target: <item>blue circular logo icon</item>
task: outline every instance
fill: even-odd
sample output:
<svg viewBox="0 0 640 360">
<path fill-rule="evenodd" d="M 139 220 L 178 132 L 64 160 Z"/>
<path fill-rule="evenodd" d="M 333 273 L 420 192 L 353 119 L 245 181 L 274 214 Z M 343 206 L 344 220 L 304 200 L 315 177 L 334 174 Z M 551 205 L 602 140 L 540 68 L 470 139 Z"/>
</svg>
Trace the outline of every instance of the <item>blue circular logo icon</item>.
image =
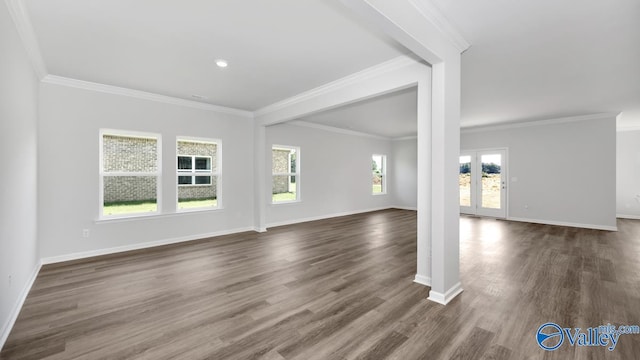
<svg viewBox="0 0 640 360">
<path fill-rule="evenodd" d="M 545 323 L 538 328 L 536 335 L 536 340 L 539 346 L 543 349 L 549 351 L 557 350 L 556 349 L 561 346 L 564 340 L 564 335 L 561 327 L 554 323 Z"/>
</svg>

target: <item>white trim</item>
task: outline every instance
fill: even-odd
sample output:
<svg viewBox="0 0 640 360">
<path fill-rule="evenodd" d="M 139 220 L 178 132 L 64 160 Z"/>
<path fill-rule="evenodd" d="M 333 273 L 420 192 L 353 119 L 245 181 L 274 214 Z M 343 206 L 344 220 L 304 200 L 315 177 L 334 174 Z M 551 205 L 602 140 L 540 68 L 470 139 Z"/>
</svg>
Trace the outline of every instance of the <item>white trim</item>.
<svg viewBox="0 0 640 360">
<path fill-rule="evenodd" d="M 413 135 L 409 136 L 395 138 L 390 139 L 393 141 L 398 141 L 413 140 L 417 140 L 417 135 Z"/>
<path fill-rule="evenodd" d="M 640 125 L 636 125 L 638 126 L 620 126 L 616 127 L 616 131 L 619 132 L 636 131 L 640 131 Z"/>
<path fill-rule="evenodd" d="M 512 217 L 507 217 L 506 220 L 511 221 L 532 223 L 549 225 L 560 226 L 572 227 L 590 229 L 610 231 L 618 231 L 617 226 L 612 226 L 592 224 L 573 223 L 569 222 L 558 221 L 537 219 L 522 218 Z"/>
<path fill-rule="evenodd" d="M 444 294 L 430 290 L 428 300 L 444 305 L 446 305 L 458 295 L 463 292 L 463 289 L 460 282 L 459 282 L 454 285 L 447 291 Z"/>
<path fill-rule="evenodd" d="M 48 73 L 42 54 L 40 51 L 40 47 L 29 16 L 21 0 L 5 0 L 7 7 L 26 52 L 28 57 L 39 80 L 42 80 Z"/>
<path fill-rule="evenodd" d="M 193 235 L 167 239 L 134 244 L 88 251 L 68 254 L 44 258 L 42 260 L 42 264 L 51 264 L 94 257 L 142 249 L 151 248 L 159 246 L 186 242 L 221 236 L 250 231 L 255 231 L 255 229 L 252 225 L 251 227 L 246 227 L 209 233 Z"/>
<path fill-rule="evenodd" d="M 360 82 L 364 80 L 408 66 L 420 62 L 412 57 L 407 55 L 403 55 L 376 65 L 334 81 L 286 99 L 267 106 L 257 110 L 253 113 L 254 117 L 259 117 L 267 114 L 272 113 L 291 106 L 317 97 L 322 95 L 329 94 L 337 90 Z"/>
<path fill-rule="evenodd" d="M 536 126 L 553 125 L 582 121 L 615 119 L 616 115 L 615 113 L 600 113 L 594 114 L 559 118 L 555 118 L 535 121 L 530 121 L 510 123 L 483 126 L 465 127 L 461 128 L 461 134 L 503 130 Z"/>
<path fill-rule="evenodd" d="M 408 2 L 412 4 L 425 19 L 436 27 L 456 48 L 460 53 L 464 52 L 471 46 L 449 21 L 444 15 L 431 1 L 425 0 L 416 1 L 414 0 L 408 0 Z"/>
<path fill-rule="evenodd" d="M 391 140 L 390 138 L 358 131 L 346 129 L 325 125 L 298 120 L 295 120 L 284 123 L 286 124 L 322 130 L 330 132 L 343 134 L 348 135 L 358 136 L 371 138 L 383 140 Z"/>
<path fill-rule="evenodd" d="M 414 280 L 412 280 L 416 283 L 426 286 L 431 286 L 431 279 L 430 277 L 417 274 L 416 273 Z"/>
<path fill-rule="evenodd" d="M 266 226 L 267 229 L 270 228 L 301 223 L 313 221 L 322 220 L 338 217 L 346 216 L 364 213 L 385 210 L 392 208 L 390 207 L 380 207 L 378 208 L 374 208 L 358 210 L 329 214 L 311 217 L 297 219 L 287 220 L 285 221 L 268 223 Z"/>
<path fill-rule="evenodd" d="M 135 221 L 150 219 L 156 219 L 167 218 L 186 215 L 194 213 L 215 212 L 220 211 L 225 209 L 221 205 L 218 201 L 218 207 L 214 208 L 215 207 L 207 208 L 209 207 L 197 208 L 192 211 L 181 211 L 162 213 L 138 213 L 125 217 L 111 217 L 100 219 L 98 218 L 94 219 L 94 224 L 102 224 Z"/>
<path fill-rule="evenodd" d="M 640 220 L 640 215 L 633 215 L 621 214 L 617 214 L 616 217 L 617 218 L 625 219 Z"/>
<path fill-rule="evenodd" d="M 204 110 L 243 117 L 249 119 L 253 119 L 253 113 L 249 111 L 226 107 L 179 98 L 126 88 L 75 79 L 53 75 L 47 75 L 42 79 L 42 83 L 46 83 L 105 93 L 152 101 L 169 104 Z"/>
<path fill-rule="evenodd" d="M 413 207 L 399 206 L 393 206 L 392 208 L 401 210 L 416 211 L 417 211 L 417 207 Z"/>
<path fill-rule="evenodd" d="M 39 260 L 22 290 L 13 308 L 9 314 L 9 316 L 6 322 L 2 327 L 0 331 L 0 350 L 2 349 L 15 323 L 27 297 L 38 275 L 43 263 Z"/>
</svg>

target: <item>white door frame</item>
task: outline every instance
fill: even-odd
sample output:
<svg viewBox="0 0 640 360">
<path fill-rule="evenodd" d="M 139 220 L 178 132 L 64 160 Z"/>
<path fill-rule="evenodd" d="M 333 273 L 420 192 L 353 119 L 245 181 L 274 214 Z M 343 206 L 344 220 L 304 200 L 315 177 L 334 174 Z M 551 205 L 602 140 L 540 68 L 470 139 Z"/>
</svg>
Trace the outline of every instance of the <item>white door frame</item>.
<svg viewBox="0 0 640 360">
<path fill-rule="evenodd" d="M 470 206 L 460 206 L 460 213 L 497 218 L 508 218 L 508 199 L 509 195 L 508 180 L 508 148 L 486 148 L 488 149 L 460 150 L 460 156 L 471 156 L 471 199 Z M 495 209 L 483 208 L 480 206 L 481 202 L 482 190 L 480 185 L 481 177 L 481 156 L 485 154 L 490 154 L 492 153 L 500 153 L 503 158 L 501 162 L 501 205 L 500 209 Z"/>
</svg>

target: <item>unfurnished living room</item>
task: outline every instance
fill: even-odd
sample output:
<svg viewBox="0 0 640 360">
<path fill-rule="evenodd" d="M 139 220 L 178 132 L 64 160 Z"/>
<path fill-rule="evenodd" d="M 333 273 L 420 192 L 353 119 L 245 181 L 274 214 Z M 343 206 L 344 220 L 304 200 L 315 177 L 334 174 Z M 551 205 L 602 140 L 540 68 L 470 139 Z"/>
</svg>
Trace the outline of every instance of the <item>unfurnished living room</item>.
<svg viewBox="0 0 640 360">
<path fill-rule="evenodd" d="M 4 161 L 0 183 L 0 359 L 640 359 L 640 36 L 640 3 L 636 0 L 594 1 L 351 0 L 211 1 L 4 0 L 0 5 L 0 154 Z"/>
</svg>

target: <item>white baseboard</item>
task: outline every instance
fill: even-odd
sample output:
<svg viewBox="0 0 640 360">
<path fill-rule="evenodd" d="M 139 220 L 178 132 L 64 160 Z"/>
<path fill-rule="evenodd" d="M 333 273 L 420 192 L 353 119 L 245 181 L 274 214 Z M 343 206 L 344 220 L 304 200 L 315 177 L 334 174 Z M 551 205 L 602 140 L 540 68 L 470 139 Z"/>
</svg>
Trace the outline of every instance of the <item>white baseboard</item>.
<svg viewBox="0 0 640 360">
<path fill-rule="evenodd" d="M 0 333 L 0 350 L 2 349 L 11 331 L 27 297 L 36 279 L 42 265 L 42 262 L 38 262 L 24 287 L 23 288 L 6 322 L 2 327 Z"/>
<path fill-rule="evenodd" d="M 198 240 L 206 238 L 226 235 L 250 231 L 256 231 L 255 227 L 247 227 L 210 233 L 193 235 L 182 237 L 134 244 L 102 249 L 74 253 L 51 257 L 43 258 L 42 265 L 82 259 L 92 257 L 117 253 L 148 248 L 159 246 Z"/>
<path fill-rule="evenodd" d="M 413 207 L 397 206 L 393 206 L 392 208 L 403 210 L 417 211 L 417 207 Z"/>
<path fill-rule="evenodd" d="M 416 274 L 414 280 L 414 282 L 425 286 L 431 286 L 431 278 L 427 276 Z"/>
<path fill-rule="evenodd" d="M 458 295 L 463 291 L 463 289 L 460 282 L 458 282 L 447 291 L 444 293 L 436 292 L 432 289 L 429 293 L 428 301 L 430 300 L 443 305 L 447 304 Z"/>
<path fill-rule="evenodd" d="M 586 224 L 565 222 L 548 220 L 533 219 L 512 217 L 508 217 L 506 220 L 512 221 L 533 223 L 549 225 L 563 226 L 570 227 L 582 228 L 591 229 L 611 231 L 618 231 L 617 226 L 613 226 L 590 224 Z"/>
<path fill-rule="evenodd" d="M 278 222 L 268 223 L 267 228 L 289 225 L 306 222 L 313 221 L 321 220 L 338 217 L 358 214 L 376 211 L 385 210 L 392 208 L 393 207 L 382 207 L 378 208 L 374 208 L 343 212 L 337 213 L 327 214 L 318 216 L 295 219 Z"/>
<path fill-rule="evenodd" d="M 627 219 L 640 220 L 640 215 L 631 215 L 621 214 L 617 214 L 616 217 L 618 218 Z"/>
</svg>

